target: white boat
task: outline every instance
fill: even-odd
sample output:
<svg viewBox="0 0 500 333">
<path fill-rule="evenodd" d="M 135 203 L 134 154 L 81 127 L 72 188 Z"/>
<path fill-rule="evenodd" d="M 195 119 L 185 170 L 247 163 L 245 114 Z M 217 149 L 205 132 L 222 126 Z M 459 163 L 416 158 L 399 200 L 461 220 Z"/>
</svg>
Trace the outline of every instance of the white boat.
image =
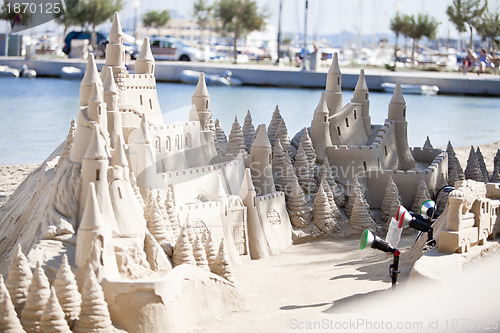
<svg viewBox="0 0 500 333">
<path fill-rule="evenodd" d="M 60 73 L 60 78 L 67 79 L 80 80 L 82 79 L 84 75 L 84 71 L 76 67 L 70 66 L 65 66 L 61 68 Z"/>
<path fill-rule="evenodd" d="M 16 77 L 35 78 L 37 75 L 36 71 L 32 69 L 29 69 L 25 64 L 20 68 L 22 69 L 14 69 L 7 66 L 0 66 L 0 76 L 3 77 Z"/>
<path fill-rule="evenodd" d="M 403 94 L 414 94 L 433 95 L 438 94 L 439 90 L 438 86 L 434 85 L 415 85 L 403 84 L 402 83 L 401 88 Z M 396 85 L 397 84 L 391 83 L 382 83 L 381 86 L 384 91 L 389 93 L 393 93 L 395 89 Z"/>
<path fill-rule="evenodd" d="M 34 78 L 37 76 L 37 72 L 35 70 L 31 69 L 28 68 L 27 65 L 24 64 L 19 72 L 20 76 L 21 77 L 30 78 Z"/>
<path fill-rule="evenodd" d="M 0 66 L 0 77 L 19 77 L 19 71 L 8 67 L 9 66 Z"/>
<path fill-rule="evenodd" d="M 236 78 L 232 77 L 231 71 L 226 71 L 221 75 L 205 74 L 205 81 L 207 85 L 213 85 L 234 86 L 241 85 L 242 81 Z M 191 84 L 197 84 L 201 72 L 190 70 L 182 70 L 179 76 L 181 82 Z"/>
</svg>

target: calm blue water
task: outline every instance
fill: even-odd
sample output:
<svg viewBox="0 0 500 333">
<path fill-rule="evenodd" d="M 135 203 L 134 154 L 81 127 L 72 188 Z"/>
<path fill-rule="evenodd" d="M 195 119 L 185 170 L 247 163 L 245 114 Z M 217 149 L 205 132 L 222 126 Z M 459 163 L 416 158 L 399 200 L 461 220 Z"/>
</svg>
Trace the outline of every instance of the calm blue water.
<svg viewBox="0 0 500 333">
<path fill-rule="evenodd" d="M 79 94 L 79 82 L 45 78 L 29 79 L 0 78 L 0 142 L 0 164 L 40 163 L 65 139 L 71 119 L 77 115 Z M 500 98 L 406 95 L 407 115 L 409 123 L 409 141 L 411 146 L 422 146 L 428 134 L 433 145 L 443 147 L 450 139 L 454 146 L 473 145 L 488 143 L 500 140 Z M 211 108 L 214 118 L 219 118 L 228 136 L 235 114 L 242 125 L 247 109 L 251 111 L 255 127 L 261 123 L 269 123 L 273 109 L 278 105 L 285 120 L 291 137 L 304 126 L 309 126 L 312 115 L 321 93 L 321 89 L 304 89 L 257 87 L 209 87 L 211 102 Z M 194 86 L 181 84 L 158 83 L 159 98 L 165 121 L 170 122 L 187 120 Z M 373 124 L 382 124 L 387 115 L 387 107 L 392 95 L 372 92 L 370 96 L 370 109 Z M 351 100 L 352 92 L 346 91 L 344 95 L 344 104 Z"/>
</svg>

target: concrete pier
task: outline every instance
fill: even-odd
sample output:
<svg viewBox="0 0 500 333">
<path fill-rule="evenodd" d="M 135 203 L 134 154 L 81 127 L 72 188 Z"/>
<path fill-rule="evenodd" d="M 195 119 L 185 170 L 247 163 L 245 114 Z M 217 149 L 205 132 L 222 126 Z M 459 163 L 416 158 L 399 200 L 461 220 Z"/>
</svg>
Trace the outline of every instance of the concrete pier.
<svg viewBox="0 0 500 333">
<path fill-rule="evenodd" d="M 325 88 L 327 67 L 317 71 L 304 71 L 298 68 L 268 65 L 239 65 L 197 62 L 175 62 L 157 61 L 155 73 L 158 82 L 180 82 L 180 72 L 186 69 L 219 75 L 228 70 L 245 85 L 321 88 Z M 435 85 L 439 87 L 439 94 L 450 94 L 488 96 L 500 96 L 500 76 L 488 74 L 478 75 L 474 73 L 465 74 L 448 72 L 399 71 L 392 72 L 382 69 L 369 69 L 365 70 L 366 83 L 371 91 L 382 91 L 381 84 L 385 82 L 394 83 L 424 85 Z M 12 68 L 20 68 L 24 63 L 30 68 L 36 70 L 39 76 L 58 77 L 62 66 L 72 66 L 84 69 L 87 60 L 75 59 L 49 59 L 27 60 L 16 57 L 0 57 L 0 65 L 6 65 Z M 359 69 L 351 68 L 342 68 L 342 89 L 353 90 L 358 79 Z M 132 72 L 134 67 L 133 62 L 128 66 Z M 98 61 L 98 67 L 103 66 L 103 61 Z"/>
</svg>

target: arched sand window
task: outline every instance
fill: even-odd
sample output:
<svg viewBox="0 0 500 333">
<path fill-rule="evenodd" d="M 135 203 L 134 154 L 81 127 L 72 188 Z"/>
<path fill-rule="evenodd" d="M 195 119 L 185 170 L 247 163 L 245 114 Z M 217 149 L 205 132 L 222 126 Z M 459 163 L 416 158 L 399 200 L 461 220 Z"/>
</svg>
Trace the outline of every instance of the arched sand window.
<svg viewBox="0 0 500 333">
<path fill-rule="evenodd" d="M 155 139 L 155 149 L 159 152 L 161 152 L 161 140 L 159 136 L 158 135 Z"/>
<path fill-rule="evenodd" d="M 171 151 L 171 140 L 170 136 L 167 136 L 166 141 L 166 149 L 167 151 Z"/>
<path fill-rule="evenodd" d="M 357 110 L 354 110 L 354 119 L 357 119 Z"/>
<path fill-rule="evenodd" d="M 185 148 L 192 148 L 192 137 L 191 133 L 187 132 L 189 133 L 186 133 L 185 142 Z"/>
<path fill-rule="evenodd" d="M 349 122 L 348 118 L 345 119 L 346 123 L 346 127 L 349 127 Z"/>
<path fill-rule="evenodd" d="M 100 169 L 96 169 L 96 181 L 99 181 L 100 179 Z"/>
</svg>

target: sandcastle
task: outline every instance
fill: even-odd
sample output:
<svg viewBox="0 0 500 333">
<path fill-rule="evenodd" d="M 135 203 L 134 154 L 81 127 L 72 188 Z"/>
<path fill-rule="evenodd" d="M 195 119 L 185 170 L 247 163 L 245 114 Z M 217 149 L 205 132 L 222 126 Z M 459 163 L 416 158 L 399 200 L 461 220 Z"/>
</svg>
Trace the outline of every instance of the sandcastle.
<svg viewBox="0 0 500 333">
<path fill-rule="evenodd" d="M 76 120 L 72 121 L 67 138 L 42 165 L 29 176 L 1 211 L 0 234 L 4 236 L 0 248 L 0 256 L 11 259 L 0 261 L 0 273 L 9 275 L 4 285 L 0 276 L 0 302 L 4 304 L 0 328 L 10 331 L 44 332 L 54 330 L 64 332 L 108 331 L 117 328 L 132 332 L 182 331 L 217 315 L 246 309 L 231 268 L 247 260 L 263 258 L 280 253 L 298 239 L 328 234 L 334 237 L 358 236 L 365 228 L 381 233 L 399 205 L 418 207 L 449 182 L 459 180 L 463 173 L 450 144 L 447 152 L 432 148 L 429 140 L 420 148 L 409 149 L 407 137 L 406 104 L 398 85 L 389 104 L 388 117 L 383 125 L 372 125 L 369 112 L 369 94 L 362 70 L 351 102 L 342 107 L 341 75 L 336 54 L 328 75 L 326 87 L 314 112 L 310 128 L 305 128 L 290 141 L 285 121 L 276 107 L 268 128 L 263 124 L 254 127 L 249 110 L 242 127 L 236 117 L 228 137 L 210 111 L 210 97 L 202 73 L 194 91 L 187 121 L 170 124 L 164 122 L 157 95 L 154 73 L 155 63 L 146 37 L 132 75 L 125 67 L 123 37 L 118 16 L 115 12 L 104 66 L 99 74 L 94 58 L 90 55 L 80 89 L 80 106 Z M 451 252 L 471 245 L 499 232 L 500 226 L 489 222 L 471 232 L 467 223 L 459 230 L 479 236 L 467 242 L 440 246 Z M 484 203 L 498 216 L 498 187 L 487 184 L 488 199 L 479 198 L 478 208 Z M 466 177 L 485 181 L 484 161 L 472 159 Z M 450 210 L 461 195 L 453 194 L 448 207 L 444 196 L 435 199 Z M 496 164 L 492 179 L 500 179 L 499 168 Z"/>
</svg>

